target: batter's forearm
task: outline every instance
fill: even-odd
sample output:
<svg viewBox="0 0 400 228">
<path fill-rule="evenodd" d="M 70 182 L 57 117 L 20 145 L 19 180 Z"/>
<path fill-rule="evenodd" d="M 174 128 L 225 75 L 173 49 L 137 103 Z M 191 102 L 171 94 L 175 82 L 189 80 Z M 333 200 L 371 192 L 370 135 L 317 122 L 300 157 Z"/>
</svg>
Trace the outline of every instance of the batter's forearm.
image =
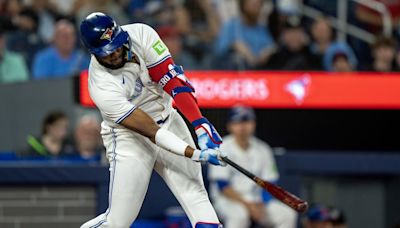
<svg viewBox="0 0 400 228">
<path fill-rule="evenodd" d="M 149 115 L 140 109 L 137 109 L 121 122 L 123 126 L 144 136 L 150 139 L 154 143 L 164 149 L 179 155 L 184 156 L 191 158 L 196 154 L 196 150 L 188 145 L 190 144 L 185 142 L 173 133 L 167 130 L 160 128 Z"/>
<path fill-rule="evenodd" d="M 196 151 L 194 148 L 190 147 L 190 145 L 178 137 L 173 133 L 167 130 L 163 129 L 159 129 L 156 134 L 155 137 L 155 144 L 166 150 L 185 157 L 192 158 Z"/>
</svg>

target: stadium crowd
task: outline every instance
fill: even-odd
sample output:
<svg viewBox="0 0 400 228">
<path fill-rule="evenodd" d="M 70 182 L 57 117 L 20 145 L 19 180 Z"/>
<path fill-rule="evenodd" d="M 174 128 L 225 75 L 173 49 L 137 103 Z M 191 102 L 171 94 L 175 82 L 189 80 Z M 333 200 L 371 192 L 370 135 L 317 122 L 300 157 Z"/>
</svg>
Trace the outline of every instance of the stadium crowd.
<svg viewBox="0 0 400 228">
<path fill-rule="evenodd" d="M 393 25 L 393 38 L 380 35 L 382 20 L 375 12 L 354 4 L 350 5 L 356 14 L 349 19 L 365 29 L 377 35 L 376 41 L 371 44 L 349 38 L 349 43 L 336 40 L 336 32 L 331 26 L 326 16 L 313 20 L 301 17 L 299 0 L 139 0 L 1 0 L 0 7 L 0 82 L 4 83 L 47 78 L 66 77 L 74 75 L 88 67 L 89 55 L 81 48 L 77 29 L 81 20 L 92 11 L 102 11 L 112 16 L 121 24 L 136 22 L 143 22 L 154 26 L 170 50 L 176 62 L 186 69 L 275 70 L 371 71 L 380 72 L 391 72 L 400 70 L 400 53 L 396 39 L 399 35 L 400 1 L 384 1 L 392 15 Z M 321 6 L 323 1 L 309 0 L 310 3 L 324 10 Z M 326 10 L 326 15 L 334 14 Z M 336 9 L 331 6 L 326 9 Z"/>
</svg>

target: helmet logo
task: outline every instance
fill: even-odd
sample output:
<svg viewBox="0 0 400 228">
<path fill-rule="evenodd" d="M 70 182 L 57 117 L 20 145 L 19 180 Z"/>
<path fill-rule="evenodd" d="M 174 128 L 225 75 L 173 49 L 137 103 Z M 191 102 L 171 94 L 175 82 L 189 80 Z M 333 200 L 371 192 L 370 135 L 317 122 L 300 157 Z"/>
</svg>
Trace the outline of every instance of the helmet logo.
<svg viewBox="0 0 400 228">
<path fill-rule="evenodd" d="M 111 41 L 112 36 L 113 34 L 113 30 L 112 30 L 109 28 L 107 28 L 105 32 L 104 32 L 100 38 L 102 40 L 107 40 Z"/>
</svg>

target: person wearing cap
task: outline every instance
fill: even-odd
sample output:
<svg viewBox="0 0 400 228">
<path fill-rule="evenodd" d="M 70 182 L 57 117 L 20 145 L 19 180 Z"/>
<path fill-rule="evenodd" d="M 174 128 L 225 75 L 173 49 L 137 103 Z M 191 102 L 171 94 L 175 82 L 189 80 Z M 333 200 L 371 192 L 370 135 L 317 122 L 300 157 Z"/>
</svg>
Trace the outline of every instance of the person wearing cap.
<svg viewBox="0 0 400 228">
<path fill-rule="evenodd" d="M 289 228 L 296 227 L 296 213 L 290 208 L 276 200 L 268 193 L 260 188 L 252 181 L 231 167 L 222 168 L 218 167 L 210 167 L 209 172 L 209 176 L 211 183 L 211 196 L 213 200 L 215 209 L 223 221 L 225 228 L 245 228 L 250 227 L 252 221 L 258 224 L 271 226 L 277 228 Z M 253 109 L 242 106 L 238 106 L 230 110 L 227 125 L 227 129 L 230 134 L 224 137 L 221 147 L 221 151 L 229 154 L 230 159 L 262 178 L 273 183 L 278 181 L 279 176 L 271 148 L 268 144 L 254 136 L 256 125 L 256 117 Z"/>
<path fill-rule="evenodd" d="M 347 43 L 343 42 L 333 42 L 328 48 L 325 53 L 323 57 L 323 64 L 324 68 L 326 71 L 337 72 L 347 72 L 352 71 L 357 69 L 357 66 L 358 62 L 356 57 L 353 51 L 349 45 Z"/>
<path fill-rule="evenodd" d="M 27 67 L 25 62 L 23 56 L 17 53 L 11 52 L 6 49 L 6 39 L 4 31 L 0 31 L 0 83 L 10 83 L 15 82 L 24 81 L 28 80 L 29 75 L 28 71 L 28 67 Z"/>
<path fill-rule="evenodd" d="M 332 228 L 334 227 L 332 221 L 331 215 L 331 211 L 327 207 L 320 205 L 316 204 L 318 205 L 313 205 L 308 211 L 303 221 L 303 227 L 306 228 Z"/>
</svg>

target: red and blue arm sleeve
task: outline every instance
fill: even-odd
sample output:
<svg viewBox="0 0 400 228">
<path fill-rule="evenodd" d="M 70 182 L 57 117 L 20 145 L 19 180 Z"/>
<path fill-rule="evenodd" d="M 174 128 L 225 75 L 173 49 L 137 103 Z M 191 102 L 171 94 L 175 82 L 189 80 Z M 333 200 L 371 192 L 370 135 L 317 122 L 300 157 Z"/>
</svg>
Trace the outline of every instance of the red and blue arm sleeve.
<svg viewBox="0 0 400 228">
<path fill-rule="evenodd" d="M 198 106 L 195 98 L 192 93 L 194 90 L 189 83 L 180 77 L 177 76 L 183 75 L 183 71 L 180 67 L 176 65 L 171 57 L 158 64 L 147 69 L 152 80 L 156 82 L 163 87 L 164 91 L 173 97 L 176 106 L 179 110 L 191 123 L 203 117 Z"/>
</svg>

